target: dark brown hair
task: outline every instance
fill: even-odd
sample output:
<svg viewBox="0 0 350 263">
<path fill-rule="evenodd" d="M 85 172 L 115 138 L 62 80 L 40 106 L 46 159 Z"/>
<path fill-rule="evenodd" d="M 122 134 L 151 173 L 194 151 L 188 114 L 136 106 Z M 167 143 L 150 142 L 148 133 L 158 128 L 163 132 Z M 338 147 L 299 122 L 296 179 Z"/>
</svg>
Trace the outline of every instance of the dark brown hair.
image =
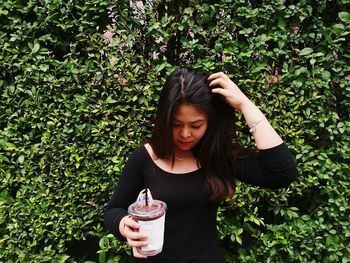
<svg viewBox="0 0 350 263">
<path fill-rule="evenodd" d="M 174 71 L 167 80 L 161 92 L 155 120 L 155 124 L 150 143 L 154 151 L 158 158 L 170 158 L 174 161 L 174 146 L 172 138 L 172 131 L 174 114 L 177 108 L 181 104 L 191 104 L 206 115 L 208 119 L 208 127 L 205 134 L 198 144 L 191 150 L 198 161 L 211 193 L 211 200 L 218 201 L 234 194 L 235 186 L 235 178 L 239 171 L 239 167 L 234 153 L 238 146 L 234 144 L 235 134 L 235 120 L 234 109 L 228 106 L 219 95 L 212 93 L 207 79 L 209 75 L 206 73 L 187 68 L 181 68 Z"/>
</svg>

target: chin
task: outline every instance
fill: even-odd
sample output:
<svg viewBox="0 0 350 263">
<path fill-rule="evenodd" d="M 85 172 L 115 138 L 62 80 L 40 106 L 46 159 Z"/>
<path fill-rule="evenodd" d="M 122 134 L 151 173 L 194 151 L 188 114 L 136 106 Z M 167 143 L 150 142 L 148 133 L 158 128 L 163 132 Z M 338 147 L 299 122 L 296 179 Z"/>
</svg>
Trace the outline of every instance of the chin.
<svg viewBox="0 0 350 263">
<path fill-rule="evenodd" d="M 194 144 L 190 143 L 192 144 L 187 145 L 177 144 L 176 147 L 180 150 L 184 151 L 188 151 L 192 149 L 194 146 Z"/>
<path fill-rule="evenodd" d="M 180 147 L 182 148 L 178 147 L 180 150 L 185 151 L 189 151 L 194 147 Z"/>
</svg>

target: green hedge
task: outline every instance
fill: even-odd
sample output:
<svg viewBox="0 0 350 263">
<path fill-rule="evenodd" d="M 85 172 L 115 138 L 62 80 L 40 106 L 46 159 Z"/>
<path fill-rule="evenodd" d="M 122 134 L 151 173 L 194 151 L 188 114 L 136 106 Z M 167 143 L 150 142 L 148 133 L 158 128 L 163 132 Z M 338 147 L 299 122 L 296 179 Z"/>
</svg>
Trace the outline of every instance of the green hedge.
<svg viewBox="0 0 350 263">
<path fill-rule="evenodd" d="M 349 189 L 350 155 L 350 12 L 350 1 L 305 1 L 245 1 L 154 1 L 141 6 L 141 2 L 92 0 L 84 1 L 17 1 L 5 0 L 0 3 L 0 93 L 0 262 L 44 262 L 123 261 L 130 250 L 105 232 L 102 220 L 103 209 L 111 195 L 129 153 L 150 136 L 159 91 L 167 75 L 178 65 L 189 65 L 211 71 L 225 71 L 252 100 L 263 110 L 296 156 L 301 179 L 286 190 L 270 191 L 241 184 L 234 198 L 223 203 L 218 215 L 219 231 L 227 262 L 350 262 L 350 193 Z M 238 118 L 239 136 L 241 144 L 249 146 L 253 144 L 242 118 Z M 106 31 L 113 34 L 112 42 L 107 39 Z"/>
</svg>

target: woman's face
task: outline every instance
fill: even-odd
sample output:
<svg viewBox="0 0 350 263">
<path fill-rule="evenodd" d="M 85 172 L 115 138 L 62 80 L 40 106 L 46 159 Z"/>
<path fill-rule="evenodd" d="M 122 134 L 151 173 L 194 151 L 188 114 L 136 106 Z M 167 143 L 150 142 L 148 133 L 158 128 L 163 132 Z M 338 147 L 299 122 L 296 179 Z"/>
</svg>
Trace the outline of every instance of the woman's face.
<svg viewBox="0 0 350 263">
<path fill-rule="evenodd" d="M 186 151 L 191 149 L 201 140 L 205 133 L 207 129 L 208 125 L 208 120 L 206 115 L 191 104 L 180 104 L 177 109 L 174 115 L 172 134 L 174 143 L 176 148 L 180 150 Z"/>
</svg>

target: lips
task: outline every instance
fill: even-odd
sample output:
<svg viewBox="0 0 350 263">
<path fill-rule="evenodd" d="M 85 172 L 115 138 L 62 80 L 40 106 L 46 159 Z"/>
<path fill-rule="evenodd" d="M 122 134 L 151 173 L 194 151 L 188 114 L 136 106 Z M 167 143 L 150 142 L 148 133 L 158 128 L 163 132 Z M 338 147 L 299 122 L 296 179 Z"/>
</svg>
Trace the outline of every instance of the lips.
<svg viewBox="0 0 350 263">
<path fill-rule="evenodd" d="M 179 141 L 181 145 L 182 144 L 191 144 L 193 142 L 191 141 L 187 142 L 183 141 Z"/>
<path fill-rule="evenodd" d="M 190 142 L 178 141 L 180 142 L 178 142 L 180 147 L 183 148 L 181 147 L 185 148 L 192 147 L 193 143 L 192 141 Z"/>
</svg>

